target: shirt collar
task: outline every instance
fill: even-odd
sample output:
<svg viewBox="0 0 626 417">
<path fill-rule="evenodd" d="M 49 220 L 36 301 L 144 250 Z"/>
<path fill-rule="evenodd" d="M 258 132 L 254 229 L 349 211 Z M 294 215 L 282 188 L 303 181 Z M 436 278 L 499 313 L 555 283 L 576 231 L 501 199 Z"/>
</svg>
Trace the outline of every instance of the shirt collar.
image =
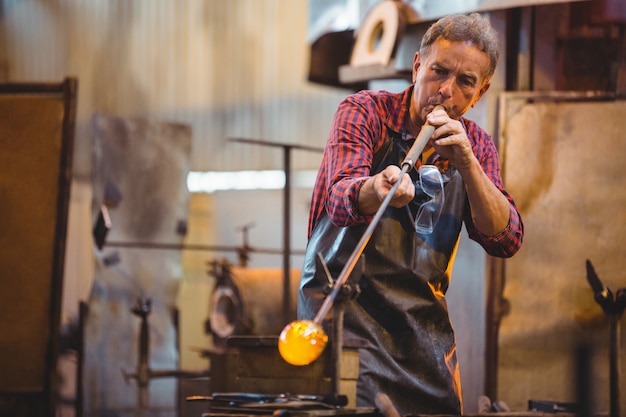
<svg viewBox="0 0 626 417">
<path fill-rule="evenodd" d="M 394 107 L 390 113 L 390 116 L 387 121 L 387 125 L 392 131 L 396 132 L 401 136 L 403 140 L 409 140 L 415 138 L 407 131 L 405 122 L 409 114 L 414 85 L 412 84 L 400 93 L 397 101 Z"/>
</svg>

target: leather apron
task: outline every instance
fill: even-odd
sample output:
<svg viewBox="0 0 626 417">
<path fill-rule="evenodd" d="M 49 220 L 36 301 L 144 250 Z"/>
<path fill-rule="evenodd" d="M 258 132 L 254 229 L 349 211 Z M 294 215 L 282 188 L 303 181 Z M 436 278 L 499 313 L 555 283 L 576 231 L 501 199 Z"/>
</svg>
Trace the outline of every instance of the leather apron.
<svg viewBox="0 0 626 417">
<path fill-rule="evenodd" d="M 357 385 L 357 407 L 375 407 L 374 398 L 380 392 L 387 394 L 400 414 L 462 414 L 461 394 L 454 333 L 449 319 L 445 296 L 449 283 L 453 260 L 461 230 L 466 201 L 464 185 L 460 174 L 444 160 L 439 159 L 434 162 L 443 172 L 445 200 L 443 209 L 432 234 L 418 234 L 406 207 L 398 208 L 388 207 L 363 252 L 363 273 L 359 282 L 361 292 L 356 298 L 345 303 L 344 330 L 345 339 L 363 339 L 367 346 L 359 350 L 360 367 Z M 320 309 L 328 283 L 324 270 L 316 270 L 316 256 L 321 254 L 333 278 L 337 277 L 365 231 L 367 224 L 344 227 L 334 226 L 324 211 L 317 223 L 308 242 L 299 290 L 298 315 L 299 319 L 313 319 Z M 403 141 L 396 132 L 376 154 L 372 168 L 372 176 L 392 164 L 400 166 L 413 141 Z M 409 205 L 414 219 L 419 205 L 429 199 L 416 185 L 416 197 Z M 419 185 L 417 170 L 413 168 L 409 174 Z"/>
</svg>

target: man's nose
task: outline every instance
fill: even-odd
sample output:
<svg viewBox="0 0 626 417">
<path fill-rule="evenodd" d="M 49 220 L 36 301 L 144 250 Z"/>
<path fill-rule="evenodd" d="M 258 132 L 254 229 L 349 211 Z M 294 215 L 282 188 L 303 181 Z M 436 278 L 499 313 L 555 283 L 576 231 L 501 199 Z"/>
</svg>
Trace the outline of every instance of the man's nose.
<svg viewBox="0 0 626 417">
<path fill-rule="evenodd" d="M 449 77 L 444 80 L 441 83 L 439 88 L 439 92 L 442 96 L 447 97 L 451 97 L 452 95 L 452 91 L 454 83 L 454 81 L 453 77 Z"/>
</svg>

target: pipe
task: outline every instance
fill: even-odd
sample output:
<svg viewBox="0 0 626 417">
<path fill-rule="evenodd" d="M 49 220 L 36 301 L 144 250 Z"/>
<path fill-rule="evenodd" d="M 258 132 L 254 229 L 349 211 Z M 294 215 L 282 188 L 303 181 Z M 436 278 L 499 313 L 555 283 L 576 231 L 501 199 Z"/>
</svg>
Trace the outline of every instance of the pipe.
<svg viewBox="0 0 626 417">
<path fill-rule="evenodd" d="M 329 312 L 340 290 L 344 286 L 375 229 L 400 184 L 400 178 L 411 169 L 412 169 L 434 131 L 435 127 L 425 122 L 401 165 L 402 169 L 398 179 L 389 192 L 376 213 L 341 272 L 339 276 L 335 282 L 331 291 L 324 301 L 313 321 L 318 324 L 321 324 L 322 320 Z M 433 110 L 445 109 L 442 105 L 437 105 Z"/>
</svg>

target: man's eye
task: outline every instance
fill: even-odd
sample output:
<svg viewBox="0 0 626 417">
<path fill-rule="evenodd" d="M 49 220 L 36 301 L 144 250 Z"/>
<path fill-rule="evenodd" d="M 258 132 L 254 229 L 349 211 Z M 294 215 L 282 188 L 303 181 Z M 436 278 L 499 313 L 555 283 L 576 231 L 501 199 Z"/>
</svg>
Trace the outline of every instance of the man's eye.
<svg viewBox="0 0 626 417">
<path fill-rule="evenodd" d="M 437 67 L 435 67 L 432 69 L 435 74 L 440 75 L 444 75 L 448 72 L 445 69 Z"/>
<path fill-rule="evenodd" d="M 465 87 L 473 87 L 475 84 L 474 80 L 469 78 L 461 78 L 459 81 L 460 84 Z"/>
</svg>

